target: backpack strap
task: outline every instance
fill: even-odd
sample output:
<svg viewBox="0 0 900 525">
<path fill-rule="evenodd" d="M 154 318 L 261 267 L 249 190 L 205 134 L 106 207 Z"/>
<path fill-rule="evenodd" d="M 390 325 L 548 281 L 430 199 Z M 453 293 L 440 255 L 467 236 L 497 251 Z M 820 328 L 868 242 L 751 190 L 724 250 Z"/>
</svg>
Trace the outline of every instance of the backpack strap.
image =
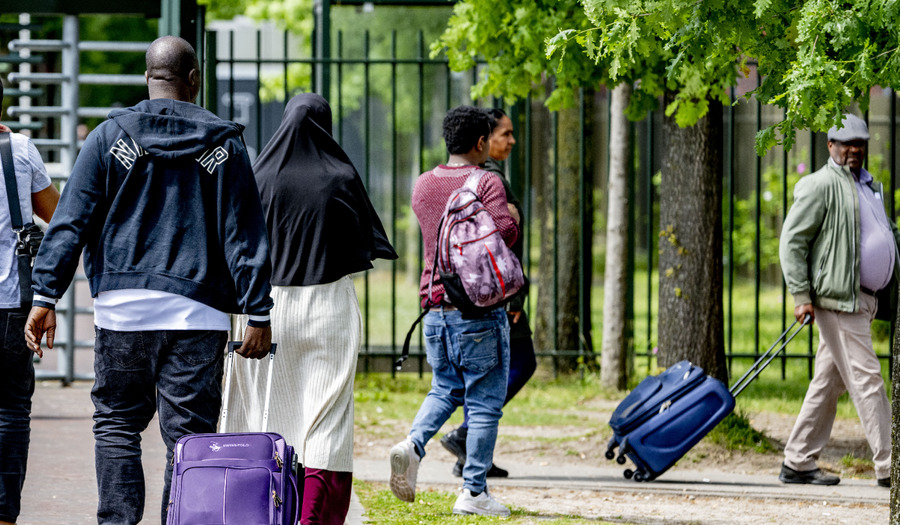
<svg viewBox="0 0 900 525">
<path fill-rule="evenodd" d="M 431 302 L 434 279 L 437 267 L 437 261 L 438 249 L 436 247 L 431 279 L 428 290 L 428 295 L 426 299 L 426 303 L 423 310 L 411 326 L 406 336 L 400 357 L 394 363 L 394 367 L 396 371 L 400 371 L 402 367 L 403 362 L 408 359 L 411 339 L 416 327 L 433 306 L 438 306 Z"/>
<path fill-rule="evenodd" d="M 16 250 L 19 283 L 20 303 L 23 306 L 32 304 L 33 299 L 31 264 L 31 257 L 24 248 L 23 239 L 25 232 L 18 195 L 18 187 L 16 179 L 11 144 L 11 136 L 9 132 L 2 132 L 0 136 L 0 160 L 3 170 L 10 216 L 11 226 L 17 237 Z"/>
<path fill-rule="evenodd" d="M 464 183 L 464 187 L 468 189 L 477 195 L 477 189 L 479 184 L 482 177 L 486 172 L 479 168 L 475 168 L 469 175 Z"/>
<path fill-rule="evenodd" d="M 400 357 L 394 362 L 394 367 L 396 371 L 400 371 L 402 367 L 403 362 L 408 359 L 411 339 L 416 327 L 430 310 L 430 302 L 429 302 L 411 326 L 406 336 Z"/>
<path fill-rule="evenodd" d="M 20 207 L 18 200 L 18 190 L 12 154 L 10 135 L 9 131 L 0 133 L 0 160 L 2 160 L 2 164 L 7 193 L 12 229 L 18 231 L 23 227 L 23 222 Z"/>
</svg>

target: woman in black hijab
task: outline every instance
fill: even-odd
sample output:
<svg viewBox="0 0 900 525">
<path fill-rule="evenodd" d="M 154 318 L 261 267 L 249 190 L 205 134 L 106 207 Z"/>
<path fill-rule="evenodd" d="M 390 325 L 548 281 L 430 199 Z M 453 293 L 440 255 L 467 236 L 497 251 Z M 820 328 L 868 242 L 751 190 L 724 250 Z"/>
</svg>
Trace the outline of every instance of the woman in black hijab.
<svg viewBox="0 0 900 525">
<path fill-rule="evenodd" d="M 280 345 L 274 375 L 269 430 L 282 434 L 297 451 L 305 471 L 301 523 L 343 524 L 350 503 L 353 451 L 353 386 L 362 325 L 358 301 L 350 274 L 370 269 L 375 258 L 397 259 L 355 167 L 332 136 L 332 115 L 327 100 L 315 94 L 301 94 L 289 100 L 280 126 L 253 166 L 265 213 L 273 263 L 272 294 L 275 304 L 272 314 L 273 341 Z M 260 421 L 267 366 L 256 360 L 243 360 L 235 375 L 241 400 L 234 416 L 249 430 Z"/>
</svg>

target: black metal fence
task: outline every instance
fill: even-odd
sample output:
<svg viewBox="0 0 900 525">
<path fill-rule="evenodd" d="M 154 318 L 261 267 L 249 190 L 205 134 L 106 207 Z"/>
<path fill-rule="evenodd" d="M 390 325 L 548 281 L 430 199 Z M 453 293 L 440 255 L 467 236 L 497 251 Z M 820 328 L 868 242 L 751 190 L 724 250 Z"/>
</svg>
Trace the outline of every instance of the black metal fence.
<svg viewBox="0 0 900 525">
<path fill-rule="evenodd" d="M 445 110 L 461 103 L 471 104 L 470 87 L 477 81 L 481 65 L 465 73 L 451 72 L 444 57 L 430 58 L 424 32 L 371 34 L 367 31 L 336 32 L 332 59 L 314 59 L 304 43 L 295 41 L 285 32 L 255 29 L 233 29 L 207 32 L 207 107 L 248 127 L 244 137 L 255 156 L 278 126 L 285 100 L 315 84 L 316 65 L 330 68 L 332 87 L 326 95 L 334 111 L 335 135 L 357 167 L 401 258 L 393 262 L 378 261 L 374 270 L 356 278 L 366 323 L 360 367 L 365 371 L 382 369 L 396 356 L 406 330 L 418 312 L 418 278 L 421 271 L 421 238 L 409 205 L 411 187 L 418 174 L 446 159 L 439 126 Z M 722 166 L 725 288 L 725 349 L 730 361 L 756 356 L 792 319 L 792 301 L 787 299 L 776 255 L 781 221 L 790 204 L 793 185 L 801 175 L 817 170 L 828 158 L 824 134 L 801 132 L 792 151 L 776 148 L 764 157 L 756 156 L 752 142 L 757 131 L 779 120 L 780 110 L 744 97 L 759 83 L 755 71 L 732 90 L 733 102 L 723 114 L 725 160 Z M 632 292 L 628 295 L 633 310 L 631 346 L 637 366 L 652 368 L 654 361 L 657 276 L 656 257 L 659 226 L 656 198 L 661 158 L 662 113 L 656 112 L 633 124 L 634 164 L 631 193 Z M 590 359 L 587 341 L 599 341 L 602 333 L 602 274 L 604 261 L 609 95 L 601 89 L 584 93 L 581 105 L 584 143 L 580 150 L 581 182 L 594 214 L 583 222 L 589 227 L 579 274 L 590 284 L 579 301 L 591 317 L 581 346 L 575 349 L 537 348 L 539 355 L 551 358 L 574 353 Z M 556 254 L 540 252 L 534 209 L 537 178 L 557 175 L 556 118 L 537 100 L 528 99 L 512 105 L 493 99 L 473 101 L 480 106 L 506 106 L 516 128 L 518 143 L 506 168 L 514 190 L 521 196 L 527 217 L 525 266 L 534 283 L 538 259 Z M 865 115 L 871 130 L 868 169 L 885 184 L 889 211 L 896 218 L 896 94 L 888 90 L 873 90 L 870 108 Z M 811 376 L 816 334 L 811 328 L 804 344 L 796 341 L 780 359 L 782 379 L 788 377 L 788 360 L 805 360 L 806 375 Z M 891 326 L 876 323 L 873 330 L 878 356 L 889 361 Z M 427 368 L 420 348 L 412 349 L 419 372 Z M 533 312 L 539 290 L 533 290 L 528 305 Z"/>
</svg>

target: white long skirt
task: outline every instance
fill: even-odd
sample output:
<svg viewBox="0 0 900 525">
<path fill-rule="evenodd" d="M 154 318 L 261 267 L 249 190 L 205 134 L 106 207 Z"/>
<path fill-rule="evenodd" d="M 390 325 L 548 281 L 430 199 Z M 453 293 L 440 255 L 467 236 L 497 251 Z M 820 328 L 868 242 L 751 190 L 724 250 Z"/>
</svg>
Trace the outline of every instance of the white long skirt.
<svg viewBox="0 0 900 525">
<path fill-rule="evenodd" d="M 273 287 L 274 306 L 271 319 L 273 340 L 277 347 L 267 431 L 280 433 L 298 453 L 304 467 L 352 473 L 354 417 L 353 388 L 360 342 L 362 322 L 359 305 L 352 279 L 348 276 L 333 283 L 298 287 Z M 236 357 L 226 432 L 259 431 L 261 426 L 269 359 L 251 360 Z M 246 316 L 235 316 L 235 338 L 241 339 Z"/>
</svg>

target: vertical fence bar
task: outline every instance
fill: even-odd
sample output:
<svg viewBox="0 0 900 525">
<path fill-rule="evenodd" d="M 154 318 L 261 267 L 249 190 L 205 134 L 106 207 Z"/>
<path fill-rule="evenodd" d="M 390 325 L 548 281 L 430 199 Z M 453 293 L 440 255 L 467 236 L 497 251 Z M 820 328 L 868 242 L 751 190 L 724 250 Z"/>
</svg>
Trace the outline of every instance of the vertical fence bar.
<svg viewBox="0 0 900 525">
<path fill-rule="evenodd" d="M 812 380 L 813 374 L 813 363 L 814 359 L 813 344 L 814 333 L 813 332 L 813 325 L 811 322 L 808 326 L 807 353 L 806 359 L 807 361 L 807 371 L 808 379 Z M 810 163 L 809 172 L 816 170 L 816 146 L 815 133 L 811 129 L 809 133 L 810 147 L 809 155 Z"/>
<path fill-rule="evenodd" d="M 263 150 L 262 136 L 262 130 L 263 126 L 262 119 L 262 105 L 260 100 L 261 78 L 262 56 L 261 50 L 262 44 L 262 31 L 259 29 L 256 30 L 256 77 L 255 90 L 256 98 L 255 102 L 256 128 L 256 141 L 257 155 Z"/>
<path fill-rule="evenodd" d="M 370 62 L 371 58 L 370 39 L 370 33 L 367 29 L 364 34 L 364 128 L 365 132 L 364 145 L 364 185 L 367 191 L 370 191 L 371 158 L 371 95 Z M 369 272 L 365 272 L 363 277 L 364 287 L 364 319 L 370 319 L 371 305 Z M 370 334 L 370 323 L 366 322 L 364 328 L 364 345 L 367 361 L 371 354 Z"/>
<path fill-rule="evenodd" d="M 283 69 L 283 108 L 286 107 L 289 97 L 289 89 L 288 85 L 289 81 L 289 75 L 288 71 L 289 65 L 289 34 L 286 29 L 283 33 L 283 49 L 282 51 L 284 60 Z"/>
<path fill-rule="evenodd" d="M 647 326 L 646 330 L 647 342 L 647 373 L 651 371 L 653 356 L 652 324 L 653 320 L 652 307 L 653 285 L 654 241 L 655 237 L 654 232 L 654 206 L 653 163 L 654 133 L 654 115 L 652 111 L 648 111 L 646 129 L 647 136 L 646 143 L 645 175 L 646 181 L 646 211 L 647 223 L 646 227 L 647 243 Z"/>
<path fill-rule="evenodd" d="M 762 167 L 762 159 L 759 155 L 755 155 L 755 231 L 754 254 L 754 343 L 753 354 L 758 357 L 760 346 L 760 332 L 759 328 L 760 314 L 761 270 L 761 219 Z M 762 127 L 762 104 L 757 98 L 756 103 L 756 132 L 758 133 Z M 757 88 L 761 83 L 761 77 L 757 67 Z"/>
<path fill-rule="evenodd" d="M 554 112 L 552 119 L 553 171 L 552 212 L 553 216 L 552 220 L 553 232 L 553 277 L 552 304 L 553 320 L 552 327 L 554 360 L 553 358 L 554 370 L 554 377 L 558 376 L 558 361 L 557 356 L 559 349 L 558 326 L 558 218 L 557 209 L 558 211 L 558 182 L 559 178 L 558 161 L 558 113 Z"/>
<path fill-rule="evenodd" d="M 417 34 L 417 56 L 418 70 L 419 110 L 419 173 L 424 172 L 425 162 L 425 126 L 424 107 L 425 103 L 424 92 L 424 66 L 425 62 L 424 41 L 424 33 L 420 29 Z M 423 331 L 420 326 L 419 333 L 420 351 L 418 357 L 418 369 L 419 377 L 424 376 L 424 368 L 423 357 L 421 349 L 424 348 L 423 341 Z M 420 233 L 419 238 L 418 258 L 419 276 L 422 273 L 424 261 L 423 252 L 422 236 Z M 445 64 L 445 75 L 447 78 L 447 88 L 448 94 L 450 89 L 449 80 L 449 64 Z M 447 99 L 449 104 L 449 93 Z"/>
<path fill-rule="evenodd" d="M 789 162 L 787 149 L 782 148 L 782 209 L 781 218 L 786 217 L 788 209 L 788 201 L 787 197 L 789 189 L 788 186 L 788 178 Z M 782 322 L 781 331 L 784 332 L 787 321 L 787 309 L 786 305 L 787 291 L 786 282 L 781 274 L 782 292 L 782 311 L 781 316 Z M 781 377 L 783 381 L 786 378 L 787 350 L 781 353 Z"/>
<path fill-rule="evenodd" d="M 234 99 L 233 101 L 235 90 L 234 67 L 234 62 L 235 58 L 234 53 L 235 30 L 233 28 L 229 33 L 229 92 L 228 96 L 229 108 L 228 113 L 229 117 L 228 120 L 234 121 Z"/>
<path fill-rule="evenodd" d="M 728 311 L 726 320 L 727 336 L 726 346 L 728 371 L 731 375 L 733 356 L 733 298 L 734 276 L 734 204 L 735 200 L 734 185 L 735 174 L 734 165 L 735 125 L 735 112 L 734 108 L 735 90 L 733 86 L 730 90 L 730 98 L 732 102 L 728 109 L 728 127 L 727 132 L 728 144 L 726 166 L 726 193 L 728 208 L 728 233 L 727 244 L 728 262 L 726 278 L 727 282 L 727 301 Z"/>
<path fill-rule="evenodd" d="M 398 160 L 397 105 L 397 82 L 391 82 L 391 89 L 391 186 L 392 190 L 391 201 L 391 238 L 396 244 L 397 240 L 397 224 L 399 220 L 398 207 L 399 179 L 398 168 Z M 397 294 L 398 260 L 392 260 L 391 265 L 391 363 L 396 360 L 395 350 L 397 346 L 397 328 L 396 324 L 397 314 Z M 391 74 L 393 79 L 397 79 L 397 30 L 391 32 Z"/>
<path fill-rule="evenodd" d="M 338 61 L 336 69 L 337 83 L 336 88 L 337 110 L 337 121 L 338 131 L 337 135 L 342 146 L 345 144 L 344 137 L 344 130 L 343 121 L 344 117 L 343 100 L 343 68 L 344 64 L 343 47 L 343 31 L 338 31 L 336 37 L 336 44 Z"/>
<path fill-rule="evenodd" d="M 218 35 L 217 31 L 208 31 L 207 36 L 205 71 L 204 107 L 213 113 L 218 114 L 218 80 L 217 73 L 218 57 L 217 53 L 218 43 Z"/>
<path fill-rule="evenodd" d="M 585 244 L 586 240 L 587 198 L 585 187 L 586 168 L 584 139 L 585 125 L 584 111 L 585 107 L 583 87 L 578 90 L 579 128 L 580 132 L 578 141 L 579 161 L 579 175 L 578 190 L 582 201 L 579 207 L 579 219 L 581 226 L 578 233 L 579 241 L 578 252 L 579 258 L 578 269 L 579 295 L 578 300 L 579 310 L 578 315 L 579 335 L 578 356 L 584 360 L 590 335 L 591 320 L 590 315 L 590 307 L 586 307 L 586 301 L 589 296 L 590 290 L 585 287 L 587 283 L 586 275 L 588 271 L 587 265 L 591 262 L 586 256 Z M 581 367 L 581 374 L 584 378 L 584 367 Z"/>
<path fill-rule="evenodd" d="M 890 190 L 887 194 L 887 200 L 889 204 L 889 216 L 894 224 L 896 222 L 896 214 L 894 193 L 896 189 L 896 169 L 897 155 L 895 150 L 897 142 L 896 131 L 896 92 L 892 88 L 890 92 L 889 115 L 889 144 L 891 145 L 889 161 L 890 177 Z M 889 363 L 890 379 L 893 380 L 893 357 L 894 340 L 896 336 L 894 322 L 890 322 L 888 362 Z"/>
<path fill-rule="evenodd" d="M 63 49 L 62 72 L 64 77 L 69 80 L 62 82 L 61 91 L 62 105 L 67 110 L 60 119 L 60 137 L 67 145 L 60 150 L 60 159 L 67 173 L 70 173 L 78 153 L 77 126 L 78 119 L 77 112 L 80 94 L 78 74 L 80 69 L 80 53 L 78 48 L 80 33 L 78 16 L 68 14 L 63 21 L 63 40 L 66 44 Z M 75 287 L 73 282 L 63 296 L 65 311 L 64 317 L 66 321 L 65 330 L 66 337 L 65 352 L 58 368 L 64 377 L 63 384 L 68 385 L 75 380 L 76 322 L 76 313 Z"/>
<path fill-rule="evenodd" d="M 530 218 L 534 216 L 532 208 L 532 170 L 531 153 L 533 147 L 531 97 L 530 94 L 526 99 L 525 114 L 525 137 L 524 141 L 527 147 L 524 159 L 525 181 L 524 191 L 522 196 L 526 217 Z M 527 227 L 528 234 L 526 235 L 523 243 L 524 255 L 524 263 L 526 270 L 526 275 L 531 275 L 532 267 L 531 250 L 533 230 L 536 228 Z M 537 294 L 528 294 L 528 303 L 535 300 Z M 529 308 L 525 313 L 530 314 L 535 310 L 530 303 Z"/>
</svg>

